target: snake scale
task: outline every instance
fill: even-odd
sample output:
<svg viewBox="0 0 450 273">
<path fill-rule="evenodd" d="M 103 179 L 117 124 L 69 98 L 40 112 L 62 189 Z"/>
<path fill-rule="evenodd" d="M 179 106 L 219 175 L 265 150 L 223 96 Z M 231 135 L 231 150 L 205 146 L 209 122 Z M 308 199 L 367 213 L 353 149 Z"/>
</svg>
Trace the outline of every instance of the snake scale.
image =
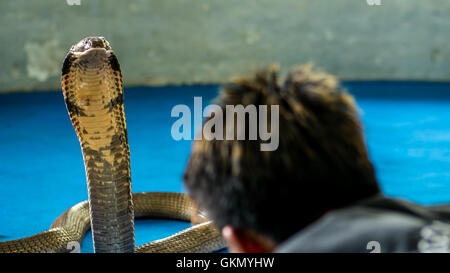
<svg viewBox="0 0 450 273">
<path fill-rule="evenodd" d="M 57 218 L 48 230 L 29 237 L 15 240 L 0 242 L 0 252 L 71 252 L 71 242 L 81 243 L 87 230 L 91 227 L 94 243 L 94 251 L 98 253 L 155 252 L 211 252 L 224 248 L 225 244 L 220 233 L 209 220 L 198 215 L 195 205 L 186 194 L 162 192 L 132 193 L 131 186 L 130 155 L 123 99 L 123 86 L 121 70 L 118 60 L 109 43 L 104 37 L 87 37 L 71 47 L 64 61 L 61 80 L 64 98 L 69 115 L 81 145 L 87 179 L 89 200 L 74 205 Z M 196 219 L 195 225 L 166 238 L 145 244 L 135 248 L 134 225 L 134 218 L 147 218 L 151 217 L 175 219 L 186 221 Z"/>
</svg>

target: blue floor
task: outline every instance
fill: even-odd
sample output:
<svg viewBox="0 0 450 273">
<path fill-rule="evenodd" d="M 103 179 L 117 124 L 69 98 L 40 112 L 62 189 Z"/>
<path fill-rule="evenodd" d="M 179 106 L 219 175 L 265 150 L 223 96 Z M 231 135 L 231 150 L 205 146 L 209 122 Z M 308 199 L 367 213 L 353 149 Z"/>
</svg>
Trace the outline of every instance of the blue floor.
<svg viewBox="0 0 450 273">
<path fill-rule="evenodd" d="M 79 144 L 71 124 L 60 91 L 0 95 L 0 240 L 9 240 L 31 235 L 46 230 L 57 216 L 70 206 L 87 198 L 87 191 L 83 163 Z M 450 84 L 414 83 L 350 82 L 344 85 L 356 95 L 365 127 L 370 155 L 375 165 L 381 186 L 386 195 L 402 198 L 423 204 L 437 204 L 450 202 L 450 97 L 447 93 L 450 89 Z M 179 87 L 131 88 L 125 92 L 125 104 L 130 142 L 133 191 L 182 191 L 181 178 L 190 150 L 190 141 L 173 141 L 170 133 L 172 124 L 176 120 L 170 116 L 171 108 L 177 104 L 193 105 L 193 96 L 202 96 L 204 106 L 217 94 L 218 86 L 184 86 Z M 164 237 L 189 226 L 188 223 L 160 220 L 136 220 L 136 245 Z M 92 240 L 89 232 L 82 246 L 82 252 L 92 252 Z"/>
</svg>

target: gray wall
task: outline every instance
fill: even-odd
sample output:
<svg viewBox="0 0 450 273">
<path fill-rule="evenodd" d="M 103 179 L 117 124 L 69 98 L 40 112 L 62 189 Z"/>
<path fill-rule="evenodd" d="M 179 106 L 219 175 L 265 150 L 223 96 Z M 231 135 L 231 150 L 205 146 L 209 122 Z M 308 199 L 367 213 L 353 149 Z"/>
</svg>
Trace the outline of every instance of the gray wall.
<svg viewBox="0 0 450 273">
<path fill-rule="evenodd" d="M 118 55 L 122 67 L 125 85 L 152 85 L 194 83 L 217 83 L 225 81 L 234 75 L 251 72 L 256 68 L 272 63 L 280 63 L 283 69 L 296 64 L 311 61 L 346 80 L 384 79 L 389 80 L 448 80 L 450 69 L 450 48 L 448 43 L 450 26 L 450 0 L 381 0 L 384 5 L 371 7 L 363 0 L 139 0 L 122 1 L 102 0 L 81 0 L 81 6 L 69 6 L 65 0 L 0 0 L 0 92 L 32 90 L 56 90 L 60 88 L 59 78 L 62 61 L 70 46 L 86 36 L 103 35 L 108 39 Z"/>
</svg>

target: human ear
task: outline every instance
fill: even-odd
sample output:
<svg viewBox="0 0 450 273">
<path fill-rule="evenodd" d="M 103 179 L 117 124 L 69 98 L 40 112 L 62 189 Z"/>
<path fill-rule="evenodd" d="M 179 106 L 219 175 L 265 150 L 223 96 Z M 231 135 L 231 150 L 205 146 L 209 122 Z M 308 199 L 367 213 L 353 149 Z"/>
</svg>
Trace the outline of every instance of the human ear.
<svg viewBox="0 0 450 273">
<path fill-rule="evenodd" d="M 274 244 L 269 240 L 261 236 L 249 231 L 245 230 L 237 229 L 229 225 L 222 228 L 222 235 L 224 239 L 227 243 L 229 251 L 233 253 L 258 253 L 271 252 L 274 248 Z"/>
</svg>

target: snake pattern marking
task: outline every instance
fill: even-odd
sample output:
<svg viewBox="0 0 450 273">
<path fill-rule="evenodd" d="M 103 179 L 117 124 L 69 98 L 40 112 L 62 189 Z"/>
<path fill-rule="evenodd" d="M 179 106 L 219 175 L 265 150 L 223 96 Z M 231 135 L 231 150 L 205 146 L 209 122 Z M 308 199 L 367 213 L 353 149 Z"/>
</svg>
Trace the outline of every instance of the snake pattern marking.
<svg viewBox="0 0 450 273">
<path fill-rule="evenodd" d="M 0 252 L 69 252 L 68 243 L 75 241 L 81 243 L 87 230 L 92 229 L 95 252 L 212 252 L 226 247 L 220 233 L 211 221 L 198 215 L 196 207 L 186 194 L 178 193 L 153 192 L 132 194 L 131 187 L 130 155 L 124 107 L 122 75 L 118 59 L 104 37 L 87 37 L 72 47 L 64 60 L 61 80 L 64 98 L 70 118 L 81 145 L 87 179 L 89 200 L 72 206 L 54 221 L 49 230 L 29 237 L 16 240 L 0 242 Z M 196 218 L 196 224 L 189 228 L 173 235 L 135 248 L 134 217 L 139 218 L 154 217 L 175 219 L 187 221 Z"/>
</svg>

